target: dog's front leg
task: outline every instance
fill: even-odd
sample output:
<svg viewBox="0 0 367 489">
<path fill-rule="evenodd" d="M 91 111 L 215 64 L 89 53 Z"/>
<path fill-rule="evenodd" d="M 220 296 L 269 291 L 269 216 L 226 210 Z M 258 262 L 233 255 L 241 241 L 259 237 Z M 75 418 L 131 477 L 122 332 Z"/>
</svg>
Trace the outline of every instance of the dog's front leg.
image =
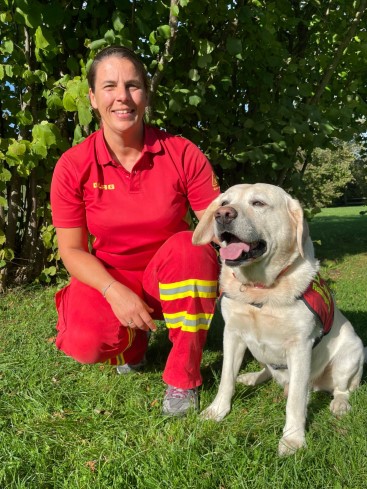
<svg viewBox="0 0 367 489">
<path fill-rule="evenodd" d="M 223 347 L 223 362 L 221 378 L 218 392 L 215 399 L 209 407 L 202 412 L 201 416 L 205 419 L 212 419 L 216 421 L 221 421 L 231 409 L 231 400 L 234 393 L 236 379 L 241 366 L 245 351 L 247 346 L 244 340 L 238 335 L 232 331 L 228 332 L 228 327 L 226 326 L 224 330 Z"/>
<path fill-rule="evenodd" d="M 305 437 L 305 427 L 309 389 L 312 346 L 311 342 L 298 345 L 291 346 L 287 352 L 287 362 L 289 374 L 289 386 L 287 403 L 286 408 L 286 422 L 283 431 L 283 435 L 279 443 L 278 452 L 280 456 L 291 455 L 300 448 L 306 446 Z"/>
</svg>

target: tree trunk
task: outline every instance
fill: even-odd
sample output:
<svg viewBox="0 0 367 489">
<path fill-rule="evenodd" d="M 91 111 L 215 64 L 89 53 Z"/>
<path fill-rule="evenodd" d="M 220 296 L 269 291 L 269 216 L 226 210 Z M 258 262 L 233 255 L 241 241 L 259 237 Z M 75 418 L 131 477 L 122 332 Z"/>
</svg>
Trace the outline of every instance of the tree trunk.
<svg viewBox="0 0 367 489">
<path fill-rule="evenodd" d="M 13 170 L 13 174 L 10 182 L 8 194 L 8 204 L 7 223 L 5 231 L 6 243 L 6 247 L 12 250 L 16 249 L 17 226 L 21 199 L 21 180 L 15 168 Z M 10 261 L 1 271 L 0 282 L 1 282 L 0 286 L 1 290 L 4 290 L 7 284 L 10 270 L 13 264 Z"/>
<path fill-rule="evenodd" d="M 37 207 L 37 190 L 36 173 L 34 169 L 29 176 L 26 199 L 27 203 L 27 211 L 24 223 L 24 232 L 21 249 L 21 263 L 23 263 L 16 272 L 16 280 L 21 283 L 30 281 L 33 277 L 33 272 L 38 256 L 38 230 Z"/>
</svg>

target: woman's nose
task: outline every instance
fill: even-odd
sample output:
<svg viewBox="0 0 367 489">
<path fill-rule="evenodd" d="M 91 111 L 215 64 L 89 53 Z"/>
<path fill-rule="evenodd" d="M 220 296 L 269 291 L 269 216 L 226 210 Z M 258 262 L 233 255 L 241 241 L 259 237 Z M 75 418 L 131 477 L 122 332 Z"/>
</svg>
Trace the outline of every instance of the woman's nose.
<svg viewBox="0 0 367 489">
<path fill-rule="evenodd" d="M 121 85 L 117 86 L 117 93 L 116 98 L 119 100 L 124 101 L 129 99 L 130 98 L 130 94 L 128 89 L 129 88 L 124 85 Z"/>
</svg>

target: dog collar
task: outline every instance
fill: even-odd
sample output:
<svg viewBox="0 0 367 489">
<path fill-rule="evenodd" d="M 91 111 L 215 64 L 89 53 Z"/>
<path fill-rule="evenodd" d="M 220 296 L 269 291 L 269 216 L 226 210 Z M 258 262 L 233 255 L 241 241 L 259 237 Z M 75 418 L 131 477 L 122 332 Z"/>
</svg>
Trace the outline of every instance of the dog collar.
<svg viewBox="0 0 367 489">
<path fill-rule="evenodd" d="M 280 272 L 274 281 L 272 285 L 268 286 L 262 283 L 258 282 L 250 282 L 246 284 L 242 283 L 236 276 L 233 271 L 233 276 L 236 280 L 240 282 L 240 292 L 245 292 L 246 288 L 265 289 L 269 289 L 273 287 L 278 279 L 287 272 L 290 267 L 291 266 L 288 266 Z"/>
</svg>

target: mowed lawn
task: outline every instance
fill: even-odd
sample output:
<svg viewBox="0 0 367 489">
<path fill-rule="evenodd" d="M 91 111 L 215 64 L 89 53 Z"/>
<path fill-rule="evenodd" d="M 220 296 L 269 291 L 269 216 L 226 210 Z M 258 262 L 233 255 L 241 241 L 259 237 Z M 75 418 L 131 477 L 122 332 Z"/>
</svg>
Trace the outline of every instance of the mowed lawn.
<svg viewBox="0 0 367 489">
<path fill-rule="evenodd" d="M 324 393 L 313 393 L 310 398 L 306 437 L 308 446 L 292 457 L 282 458 L 277 457 L 277 446 L 285 419 L 285 402 L 281 388 L 272 382 L 255 388 L 237 385 L 232 412 L 220 423 L 201 420 L 195 413 L 184 419 L 165 419 L 160 413 L 164 387 L 161 381 L 161 374 L 169 347 L 163 324 L 152 338 L 148 355 L 149 364 L 145 372 L 124 377 L 116 375 L 113 367 L 79 365 L 56 350 L 54 343 L 56 315 L 53 302 L 54 287 L 15 288 L 0 297 L 0 488 L 49 489 L 53 488 L 82 489 L 235 489 L 239 488 L 264 489 L 360 489 L 367 488 L 367 368 L 360 389 L 351 396 L 352 411 L 342 419 L 333 418 L 329 410 L 330 396 Z M 340 306 L 367 345 L 367 216 L 358 214 L 367 207 L 327 208 L 309 224 L 324 277 L 328 279 Z M 204 383 L 201 393 L 201 406 L 206 407 L 215 396 L 220 376 L 222 323 L 217 317 L 210 332 L 203 362 Z M 259 366 L 249 356 L 242 369 L 255 370 Z"/>
</svg>

